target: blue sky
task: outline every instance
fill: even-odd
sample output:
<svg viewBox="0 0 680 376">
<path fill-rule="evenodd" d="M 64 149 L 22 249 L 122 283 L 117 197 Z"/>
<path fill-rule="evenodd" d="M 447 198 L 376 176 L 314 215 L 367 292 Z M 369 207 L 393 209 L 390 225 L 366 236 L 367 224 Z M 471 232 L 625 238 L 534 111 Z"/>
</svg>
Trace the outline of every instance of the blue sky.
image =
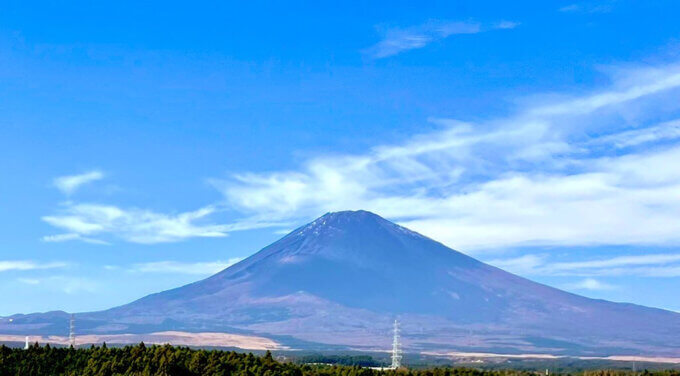
<svg viewBox="0 0 680 376">
<path fill-rule="evenodd" d="M 679 5 L 672 1 L 620 1 L 576 2 L 443 2 L 335 3 L 117 2 L 105 5 L 88 2 L 4 3 L 0 22 L 0 315 L 58 309 L 77 311 L 102 309 L 207 276 L 277 240 L 282 234 L 330 210 L 368 209 L 478 258 L 540 282 L 588 296 L 680 310 L 680 42 Z"/>
</svg>

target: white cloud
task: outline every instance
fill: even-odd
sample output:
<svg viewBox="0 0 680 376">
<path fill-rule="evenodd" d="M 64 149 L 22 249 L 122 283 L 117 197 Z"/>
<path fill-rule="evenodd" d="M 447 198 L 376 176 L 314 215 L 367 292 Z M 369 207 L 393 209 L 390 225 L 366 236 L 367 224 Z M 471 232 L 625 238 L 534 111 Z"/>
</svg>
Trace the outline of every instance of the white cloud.
<svg viewBox="0 0 680 376">
<path fill-rule="evenodd" d="M 546 276 L 619 276 L 676 277 L 680 277 L 680 254 L 667 253 L 662 254 L 621 255 L 607 258 L 565 262 L 556 262 L 549 259 L 548 255 L 542 254 L 538 255 L 528 254 L 513 258 L 491 260 L 487 263 L 520 275 L 531 276 L 541 275 Z"/>
<path fill-rule="evenodd" d="M 599 274 L 606 275 L 610 275 L 627 276 L 634 275 L 648 277 L 657 277 L 661 278 L 665 277 L 669 278 L 680 277 L 680 264 L 673 264 L 675 265 L 641 267 L 627 268 L 618 268 L 609 270 L 605 270 Z"/>
<path fill-rule="evenodd" d="M 417 135 L 397 145 L 379 145 L 363 154 L 310 158 L 297 170 L 237 174 L 232 180 L 212 182 L 224 194 L 231 206 L 256 218 L 280 221 L 303 221 L 328 211 L 355 209 L 371 210 L 455 248 L 474 252 L 520 245 L 680 244 L 680 195 L 680 145 L 675 136 L 680 115 L 680 102 L 676 101 L 680 82 L 680 65 L 668 65 L 659 67 L 619 70 L 609 87 L 574 97 L 524 105 L 512 116 L 472 123 L 441 119 L 431 120 L 446 128 L 436 133 Z M 646 143 L 644 149 L 629 147 Z"/>
<path fill-rule="evenodd" d="M 623 148 L 637 146 L 639 145 L 663 141 L 670 141 L 680 139 L 680 120 L 675 120 L 660 124 L 656 126 L 652 126 L 641 129 L 636 129 L 615 134 L 603 137 L 593 140 L 593 144 L 598 145 L 612 145 L 618 148 Z"/>
<path fill-rule="evenodd" d="M 19 278 L 17 281 L 24 284 L 36 286 L 40 286 L 47 289 L 61 292 L 67 294 L 73 294 L 85 292 L 92 293 L 96 292 L 100 287 L 99 283 L 88 278 L 79 277 L 63 276 L 58 275 L 44 278 Z"/>
<path fill-rule="evenodd" d="M 565 289 L 578 290 L 589 290 L 594 291 L 611 290 L 617 287 L 606 283 L 605 283 L 593 278 L 587 278 L 572 284 L 565 285 Z"/>
<path fill-rule="evenodd" d="M 502 29 L 513 29 L 519 26 L 520 24 L 519 22 L 509 21 L 502 21 L 497 23 L 496 23 L 493 28 Z"/>
<path fill-rule="evenodd" d="M 644 81 L 613 90 L 609 90 L 580 98 L 576 98 L 558 103 L 539 107 L 531 111 L 530 114 L 536 116 L 555 116 L 564 115 L 571 116 L 591 113 L 601 108 L 635 100 L 647 96 L 680 86 L 680 73 L 677 66 L 671 66 L 665 71 L 658 74 L 654 77 L 642 77 Z M 641 75 L 647 76 L 655 70 L 645 70 L 638 73 Z"/>
<path fill-rule="evenodd" d="M 45 242 L 52 242 L 54 243 L 70 241 L 74 240 L 78 240 L 89 243 L 96 244 L 106 245 L 110 244 L 110 243 L 97 239 L 90 238 L 82 236 L 76 233 L 64 233 L 66 234 L 61 234 L 44 236 L 42 239 Z"/>
<path fill-rule="evenodd" d="M 46 237 L 45 241 L 81 240 L 95 242 L 102 242 L 92 236 L 111 234 L 131 242 L 147 244 L 177 241 L 194 237 L 221 237 L 226 236 L 228 231 L 234 228 L 239 228 L 239 225 L 220 225 L 199 223 L 215 212 L 216 208 L 209 206 L 193 211 L 176 214 L 164 214 L 142 209 L 124 209 L 111 205 L 69 203 L 65 206 L 60 214 L 45 216 L 42 219 L 51 225 L 68 231 L 68 234 Z"/>
<path fill-rule="evenodd" d="M 65 194 L 69 195 L 73 193 L 77 190 L 83 185 L 92 182 L 103 179 L 104 175 L 102 171 L 97 170 L 93 170 L 82 174 L 65 176 L 59 177 L 54 179 L 53 184 L 57 188 Z"/>
<path fill-rule="evenodd" d="M 74 294 L 83 292 L 94 293 L 98 291 L 100 287 L 99 282 L 88 278 L 64 276 L 56 276 L 48 279 L 47 282 L 56 288 L 67 294 Z"/>
<path fill-rule="evenodd" d="M 185 274 L 210 275 L 218 272 L 242 260 L 244 258 L 232 258 L 226 261 L 200 262 L 189 263 L 172 261 L 162 261 L 136 264 L 131 267 L 129 271 L 148 273 L 164 273 Z"/>
<path fill-rule="evenodd" d="M 596 268 L 604 268 L 628 266 L 641 265 L 653 265 L 666 264 L 676 262 L 680 262 L 680 254 L 651 254 L 647 255 L 621 256 L 600 260 L 594 260 L 571 262 L 567 262 L 555 263 L 550 266 L 551 269 L 556 270 L 575 270 L 587 268 L 589 269 Z"/>
<path fill-rule="evenodd" d="M 25 284 L 33 285 L 37 285 L 41 282 L 40 281 L 39 279 L 23 278 L 18 278 L 17 281 L 18 281 Z"/>
<path fill-rule="evenodd" d="M 27 260 L 0 260 L 0 272 L 9 271 L 21 271 L 34 270 L 47 269 L 62 268 L 68 266 L 68 264 L 63 262 L 38 262 Z"/>
<path fill-rule="evenodd" d="M 583 13 L 607 13 L 612 11 L 615 0 L 610 0 L 608 1 L 593 1 L 577 3 L 570 4 L 559 8 L 559 12 L 565 12 L 574 13 L 578 12 Z"/>
<path fill-rule="evenodd" d="M 494 266 L 513 273 L 522 275 L 535 274 L 538 268 L 544 266 L 546 259 L 545 255 L 540 255 L 529 254 L 514 258 L 490 260 L 488 263 Z"/>
<path fill-rule="evenodd" d="M 109 245 L 109 241 L 102 238 L 112 237 L 135 243 L 148 244 L 175 242 L 197 237 L 225 237 L 232 231 L 240 231 L 275 226 L 289 226 L 290 222 L 258 218 L 248 218 L 229 223 L 214 223 L 213 217 L 225 209 L 215 205 L 209 205 L 196 210 L 178 213 L 161 213 L 146 209 L 136 208 L 122 208 L 114 205 L 94 203 L 83 203 L 68 201 L 61 205 L 60 210 L 55 214 L 43 216 L 42 221 L 67 232 L 41 237 L 44 242 L 54 243 L 70 241 L 80 241 L 95 244 Z"/>
<path fill-rule="evenodd" d="M 488 27 L 476 22 L 444 21 L 430 21 L 424 24 L 403 29 L 397 28 L 386 29 L 383 33 L 383 39 L 375 45 L 364 51 L 374 58 L 383 58 L 395 55 L 405 51 L 421 48 L 434 41 L 446 38 L 453 35 L 466 34 L 474 34 L 485 31 L 495 29 L 511 29 L 517 27 L 520 23 L 508 21 L 502 21 Z"/>
<path fill-rule="evenodd" d="M 69 233 L 65 234 L 61 234 L 55 235 L 45 236 L 41 239 L 46 242 L 62 242 L 72 240 L 76 240 L 81 238 L 79 234 L 72 233 Z"/>
</svg>

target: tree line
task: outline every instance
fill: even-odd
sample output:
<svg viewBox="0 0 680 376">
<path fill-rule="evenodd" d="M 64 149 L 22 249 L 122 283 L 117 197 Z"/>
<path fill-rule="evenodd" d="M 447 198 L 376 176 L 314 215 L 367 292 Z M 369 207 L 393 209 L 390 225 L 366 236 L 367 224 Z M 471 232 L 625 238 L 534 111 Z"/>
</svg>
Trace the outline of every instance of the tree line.
<svg viewBox="0 0 680 376">
<path fill-rule="evenodd" d="M 137 376 L 207 376 L 218 375 L 241 376 L 534 376 L 537 374 L 528 371 L 494 370 L 482 370 L 467 368 L 438 368 L 419 370 L 402 369 L 398 370 L 377 370 L 358 366 L 305 364 L 290 362 L 278 362 L 269 351 L 262 356 L 231 351 L 196 349 L 166 345 L 146 346 L 142 342 L 138 345 L 121 347 L 94 346 L 79 349 L 60 347 L 32 345 L 26 350 L 0 345 L 0 376 L 60 376 L 64 375 L 91 376 L 133 375 Z M 583 376 L 634 376 L 617 372 L 599 371 Z M 680 376 L 678 370 L 665 372 L 645 373 L 645 376 Z"/>
</svg>

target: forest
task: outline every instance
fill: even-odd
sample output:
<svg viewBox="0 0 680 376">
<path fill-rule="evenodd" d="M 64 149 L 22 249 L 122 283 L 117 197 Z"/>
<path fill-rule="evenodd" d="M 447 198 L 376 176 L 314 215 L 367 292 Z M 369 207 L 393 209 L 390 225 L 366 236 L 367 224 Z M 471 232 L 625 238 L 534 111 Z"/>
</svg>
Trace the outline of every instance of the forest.
<svg viewBox="0 0 680 376">
<path fill-rule="evenodd" d="M 153 375 L 186 376 L 232 375 L 237 376 L 423 376 L 536 376 L 535 372 L 510 370 L 484 370 L 469 368 L 459 368 L 443 367 L 413 370 L 407 368 L 396 370 L 379 370 L 358 366 L 313 364 L 301 364 L 294 362 L 277 361 L 269 351 L 260 357 L 250 353 L 242 353 L 230 351 L 195 349 L 165 345 L 146 346 L 142 342 L 138 345 L 121 347 L 95 346 L 77 349 L 71 348 L 33 345 L 26 350 L 0 345 L 0 376 L 13 376 L 72 375 L 85 376 L 132 375 L 149 376 Z M 680 371 L 644 371 L 634 375 L 630 372 L 612 370 L 584 371 L 581 376 L 680 376 Z"/>
</svg>

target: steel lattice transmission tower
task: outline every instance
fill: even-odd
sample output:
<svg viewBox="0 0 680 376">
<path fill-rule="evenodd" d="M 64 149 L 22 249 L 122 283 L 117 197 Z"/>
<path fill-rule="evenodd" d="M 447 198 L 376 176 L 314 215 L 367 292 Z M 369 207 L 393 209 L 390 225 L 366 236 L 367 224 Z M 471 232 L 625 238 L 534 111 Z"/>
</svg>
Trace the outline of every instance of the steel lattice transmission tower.
<svg viewBox="0 0 680 376">
<path fill-rule="evenodd" d="M 393 332 L 393 336 L 392 353 L 391 357 L 392 361 L 391 368 L 396 369 L 401 366 L 402 354 L 400 339 L 400 329 L 398 320 L 395 319 L 394 323 Z"/>
<path fill-rule="evenodd" d="M 71 314 L 70 318 L 69 327 L 69 345 L 75 348 L 76 342 L 75 329 L 74 320 L 75 322 L 74 314 Z"/>
</svg>

